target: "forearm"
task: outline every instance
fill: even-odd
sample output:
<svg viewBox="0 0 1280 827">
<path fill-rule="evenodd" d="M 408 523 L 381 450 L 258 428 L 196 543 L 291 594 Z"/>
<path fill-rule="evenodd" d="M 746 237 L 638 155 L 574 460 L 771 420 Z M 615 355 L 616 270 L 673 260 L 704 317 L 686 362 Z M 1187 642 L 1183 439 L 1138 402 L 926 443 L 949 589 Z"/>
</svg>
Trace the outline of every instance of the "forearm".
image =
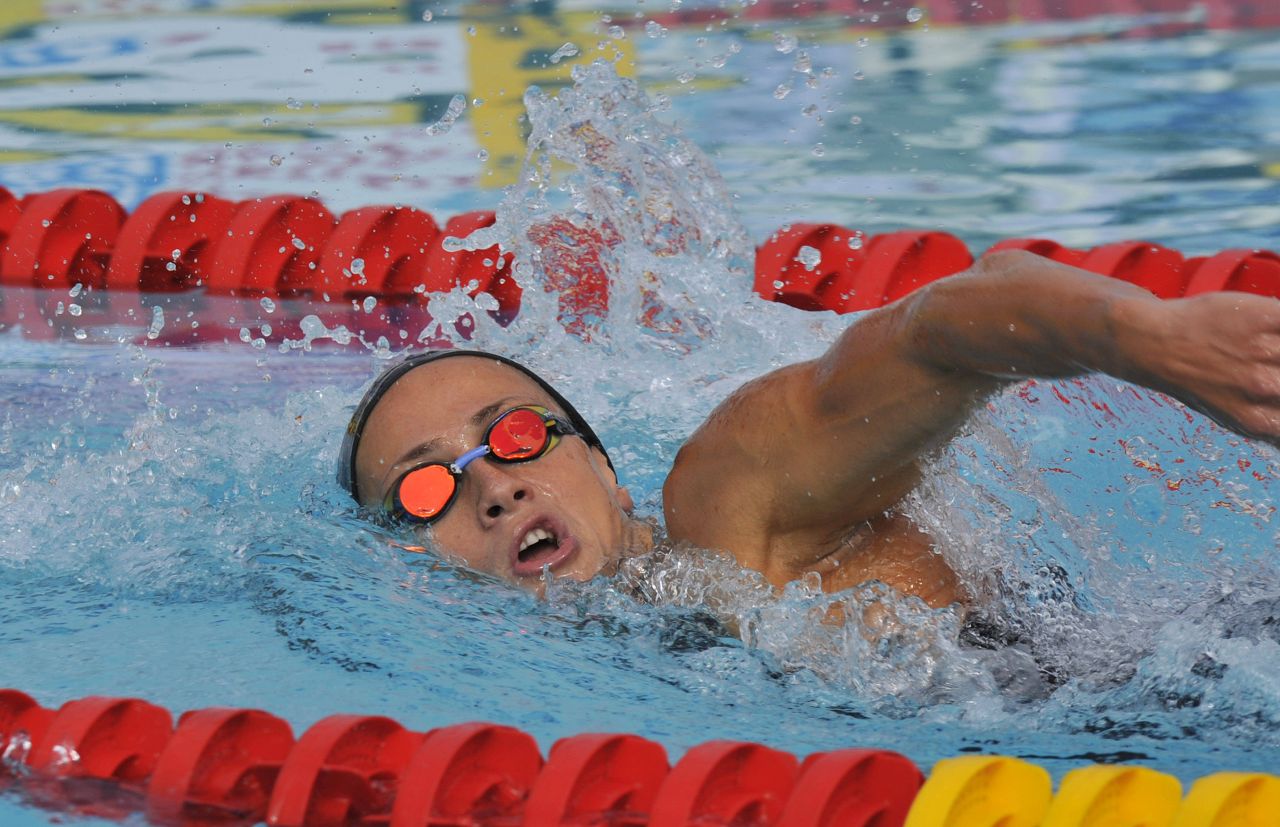
<svg viewBox="0 0 1280 827">
<path fill-rule="evenodd" d="M 1030 376 L 1061 377 L 1096 371 L 1139 382 L 1148 381 L 1143 355 L 1154 345 L 1144 329 L 1161 302 L 1145 290 L 1121 281 L 1088 273 L 1028 253 L 990 255 L 966 274 L 938 281 L 907 301 L 906 337 L 914 357 L 942 371 L 979 374 L 1003 380 Z"/>
</svg>

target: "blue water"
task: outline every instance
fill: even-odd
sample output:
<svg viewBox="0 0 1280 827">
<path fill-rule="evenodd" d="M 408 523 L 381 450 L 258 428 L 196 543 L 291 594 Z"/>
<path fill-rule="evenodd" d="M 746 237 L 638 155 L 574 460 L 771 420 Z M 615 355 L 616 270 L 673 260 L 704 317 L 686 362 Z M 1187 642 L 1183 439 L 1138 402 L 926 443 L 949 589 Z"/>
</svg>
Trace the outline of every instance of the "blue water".
<svg viewBox="0 0 1280 827">
<path fill-rule="evenodd" d="M 999 398 L 942 457 L 907 511 L 936 534 L 952 563 L 1028 641 L 1024 650 L 991 652 L 959 646 L 955 618 L 866 586 L 841 598 L 891 609 L 889 626 L 832 630 L 814 624 L 826 603 L 799 585 L 778 600 L 729 562 L 686 554 L 651 561 L 619 580 L 552 588 L 545 602 L 395 545 L 403 540 L 361 523 L 331 478 L 338 436 L 363 384 L 424 326 L 372 324 L 385 309 L 208 306 L 180 294 L 140 298 L 136 319 L 111 326 L 55 315 L 56 337 L 33 315 L 0 335 L 0 680 L 51 706 L 90 694 L 140 696 L 176 711 L 213 705 L 267 708 L 300 731 L 331 712 L 384 713 L 417 730 L 475 719 L 520 726 L 547 748 L 556 738 L 585 731 L 635 731 L 680 752 L 711 737 L 754 740 L 800 754 L 852 745 L 897 748 L 922 765 L 967 751 L 1022 755 L 1059 774 L 1092 761 L 1134 761 L 1190 780 L 1219 769 L 1280 771 L 1280 573 L 1275 558 L 1276 452 L 1231 436 L 1167 400 L 1102 378 L 1025 387 Z M 335 211 L 373 203 L 407 202 L 441 215 L 502 205 L 493 238 L 520 247 L 523 230 L 559 210 L 611 216 L 623 239 L 612 255 L 614 307 L 587 342 L 559 328 L 554 297 L 528 289 L 518 323 L 504 330 L 461 294 L 432 300 L 434 318 L 473 312 L 479 344 L 521 356 L 561 384 L 599 430 L 645 514 L 658 515 L 661 476 L 683 439 L 729 389 L 775 366 L 820 352 L 849 321 L 761 302 L 749 294 L 750 246 L 788 220 L 827 220 L 878 232 L 909 226 L 948 229 L 979 250 L 1000 237 L 1041 234 L 1078 247 L 1137 237 L 1200 254 L 1234 246 L 1280 247 L 1276 186 L 1279 46 L 1265 31 L 1126 40 L 1124 20 L 966 30 L 916 27 L 890 34 L 821 22 L 758 21 L 613 34 L 597 13 L 567 13 L 550 49 L 575 42 L 577 65 L 621 53 L 618 69 L 583 70 L 572 94 L 543 78 L 528 100 L 537 185 L 519 174 L 524 145 L 483 118 L 526 95 L 520 76 L 467 75 L 467 44 L 508 22 L 419 16 L 284 20 L 209 5 L 152 17 L 70 15 L 9 31 L 0 106 L 10 156 L 0 156 L 0 183 L 20 193 L 67 185 L 104 187 L 129 207 L 156 190 L 202 187 L 231 198 L 316 190 Z M 644 274 L 680 329 L 636 328 Z M 292 333 L 307 312 L 333 331 L 371 321 L 365 342 Z M 609 153 L 573 171 L 582 150 L 568 125 L 590 122 Z M 4 824 L 45 824 L 49 814 L 0 798 Z M 1061 676 L 1056 691 L 1035 683 L 1032 655 Z M 190 347 L 192 320 L 229 331 Z M 654 214 L 675 215 L 660 237 L 675 250 L 657 254 Z M 740 640 L 709 621 L 708 607 L 742 627 Z M 455 93 L 469 102 L 457 122 L 440 121 Z M 39 113 L 64 104 L 82 113 L 48 122 Z M 155 305 L 165 310 L 156 339 L 145 335 Z"/>
</svg>

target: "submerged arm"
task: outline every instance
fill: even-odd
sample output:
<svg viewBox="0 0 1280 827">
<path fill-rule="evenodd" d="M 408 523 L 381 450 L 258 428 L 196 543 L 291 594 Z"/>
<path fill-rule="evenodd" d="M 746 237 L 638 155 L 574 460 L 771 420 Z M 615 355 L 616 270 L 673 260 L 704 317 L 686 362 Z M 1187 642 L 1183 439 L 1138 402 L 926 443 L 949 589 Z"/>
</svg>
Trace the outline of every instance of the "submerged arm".
<svg viewBox="0 0 1280 827">
<path fill-rule="evenodd" d="M 1275 441 L 1280 437 L 1280 303 L 1267 298 L 1223 293 L 1165 302 L 1134 286 L 1018 251 L 989 255 L 965 273 L 938 281 L 901 301 L 863 316 L 819 359 L 782 368 L 743 387 L 721 405 L 681 451 L 665 489 L 668 525 L 674 537 L 733 552 L 743 564 L 759 569 L 774 582 L 784 582 L 804 572 L 858 525 L 879 519 L 918 483 L 922 457 L 955 434 L 977 405 L 1008 382 L 1027 376 L 1064 377 L 1095 370 L 1170 393 L 1239 432 Z"/>
</svg>

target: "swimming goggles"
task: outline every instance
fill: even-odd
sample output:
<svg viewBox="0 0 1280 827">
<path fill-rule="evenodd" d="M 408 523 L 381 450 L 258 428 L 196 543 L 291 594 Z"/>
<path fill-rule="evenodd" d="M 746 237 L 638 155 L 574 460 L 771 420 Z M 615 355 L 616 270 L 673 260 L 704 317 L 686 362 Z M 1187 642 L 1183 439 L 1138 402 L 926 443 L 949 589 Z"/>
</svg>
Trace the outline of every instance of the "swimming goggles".
<svg viewBox="0 0 1280 827">
<path fill-rule="evenodd" d="M 493 461 L 503 463 L 519 463 L 539 458 L 551 450 L 562 436 L 583 436 L 577 430 L 546 408 L 538 405 L 528 405 L 512 408 L 502 413 L 490 424 L 479 446 L 468 451 L 451 463 L 432 462 L 412 468 L 399 477 L 390 489 L 384 501 L 384 508 L 392 517 L 420 524 L 429 524 L 440 518 L 455 500 L 463 470 L 473 461 L 486 456 Z"/>
</svg>

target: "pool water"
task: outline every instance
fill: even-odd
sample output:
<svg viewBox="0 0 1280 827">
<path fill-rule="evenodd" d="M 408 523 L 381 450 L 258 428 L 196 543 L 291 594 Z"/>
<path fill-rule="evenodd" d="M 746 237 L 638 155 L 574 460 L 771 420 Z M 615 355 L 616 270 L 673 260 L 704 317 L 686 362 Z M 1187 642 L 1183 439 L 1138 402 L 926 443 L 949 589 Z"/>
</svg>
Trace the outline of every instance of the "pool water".
<svg viewBox="0 0 1280 827">
<path fill-rule="evenodd" d="M 821 219 L 876 233 L 908 227 L 947 229 L 979 251 L 1000 238 L 1041 235 L 1078 247 L 1137 237 L 1199 255 L 1231 247 L 1278 247 L 1280 42 L 1268 31 L 1221 32 L 1190 25 L 1153 37 L 1149 20 L 1118 18 L 972 28 L 728 17 L 723 23 L 646 26 L 646 6 L 494 16 L 480 8 L 291 14 L 249 2 L 50 8 L 0 41 L 0 184 L 20 194 L 68 186 L 105 188 L 130 209 L 152 192 L 191 188 L 235 199 L 312 190 L 335 212 L 374 203 L 408 203 L 440 216 L 496 207 L 499 221 L 471 246 L 500 241 L 516 254 L 526 291 L 516 322 L 502 327 L 461 291 L 429 298 L 429 320 L 386 305 L 250 305 L 252 325 L 192 293 L 138 297 L 138 319 L 111 327 L 5 316 L 0 354 L 0 680 L 50 705 L 92 694 L 142 697 L 175 711 L 216 705 L 267 708 L 302 729 L 331 712 L 383 713 L 416 730 L 479 719 L 522 727 L 543 745 L 582 731 L 634 731 L 679 753 L 710 738 L 754 740 L 799 754 L 854 745 L 898 749 L 921 765 L 969 751 L 1024 756 L 1059 774 L 1088 762 L 1133 761 L 1190 780 L 1213 771 L 1280 769 L 1280 576 L 1273 523 L 1278 457 L 1161 397 L 1102 377 L 1024 385 L 996 399 L 937 461 L 906 511 L 929 530 L 1017 645 L 993 650 L 962 643 L 958 619 L 868 584 L 838 597 L 859 612 L 840 630 L 816 623 L 830 601 L 801 582 L 778 598 L 726 560 L 684 551 L 639 560 L 615 580 L 549 585 L 545 601 L 464 571 L 360 520 L 332 477 L 339 435 L 364 384 L 393 356 L 465 314 L 475 322 L 471 343 L 520 357 L 557 382 L 600 432 L 644 514 L 657 518 L 662 477 L 680 443 L 729 390 L 771 368 L 820 353 L 851 320 L 764 302 L 750 294 L 751 247 L 786 222 Z M 527 231 L 560 215 L 597 230 L 607 218 L 618 239 L 600 254 L 612 277 L 609 310 L 568 334 Z M 43 824 L 53 817 L 11 797 L 0 801 L 4 824 Z M 859 619 L 872 603 L 887 610 L 876 624 Z M 30 292 L 4 288 L 3 302 L 30 301 Z"/>
</svg>

